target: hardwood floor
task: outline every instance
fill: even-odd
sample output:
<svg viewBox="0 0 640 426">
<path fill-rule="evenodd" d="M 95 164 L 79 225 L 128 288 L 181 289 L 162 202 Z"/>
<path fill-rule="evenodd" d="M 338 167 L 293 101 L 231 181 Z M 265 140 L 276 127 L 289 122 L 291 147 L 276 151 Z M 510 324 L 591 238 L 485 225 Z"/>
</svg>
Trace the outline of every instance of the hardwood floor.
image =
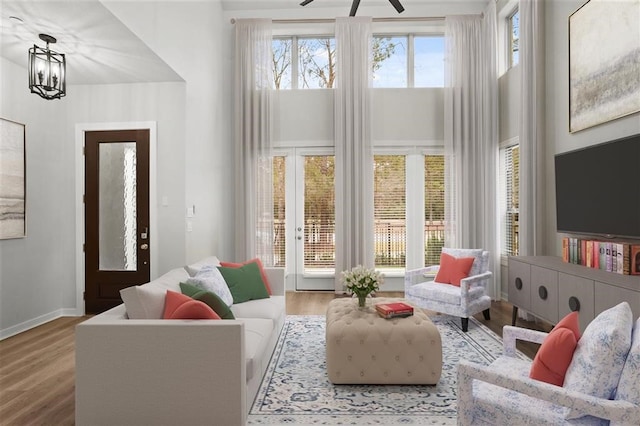
<svg viewBox="0 0 640 426">
<path fill-rule="evenodd" d="M 0 341 L 0 426 L 47 425 L 74 425 L 74 388 L 75 384 L 74 329 L 77 324 L 83 321 L 88 317 L 64 317 L 7 339 Z M 287 313 L 291 315 L 325 315 L 328 302 L 335 297 L 332 292 L 287 292 Z M 486 322 L 480 313 L 476 318 L 495 332 L 501 336 L 502 326 L 511 322 L 511 305 L 506 302 L 494 302 L 491 311 L 491 320 Z M 518 343 L 519 349 L 532 358 L 536 354 L 538 345 Z M 519 320 L 518 325 L 546 331 L 551 330 L 548 324 L 538 324 Z M 402 297 L 403 292 L 384 292 L 380 296 L 389 297 Z"/>
</svg>

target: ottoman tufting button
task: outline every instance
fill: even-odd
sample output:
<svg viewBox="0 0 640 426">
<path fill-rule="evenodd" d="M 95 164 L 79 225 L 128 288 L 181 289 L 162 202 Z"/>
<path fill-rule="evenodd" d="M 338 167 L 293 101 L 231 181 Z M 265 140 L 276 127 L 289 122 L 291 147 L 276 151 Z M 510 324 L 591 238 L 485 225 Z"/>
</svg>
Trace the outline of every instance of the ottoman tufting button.
<svg viewBox="0 0 640 426">
<path fill-rule="evenodd" d="M 386 371 L 384 371 L 384 376 L 387 377 L 388 376 L 388 372 Z"/>
<path fill-rule="evenodd" d="M 424 359 L 424 356 L 420 355 L 422 356 L 419 356 L 419 360 L 421 363 Z"/>
<path fill-rule="evenodd" d="M 375 361 L 376 360 L 376 356 L 374 355 L 371 356 L 372 361 Z"/>
<path fill-rule="evenodd" d="M 412 375 L 411 371 L 408 371 L 407 374 L 408 377 L 411 377 Z"/>
<path fill-rule="evenodd" d="M 347 358 L 348 361 L 351 361 L 352 360 L 352 356 L 350 354 Z"/>
<path fill-rule="evenodd" d="M 399 361 L 400 359 L 399 355 L 396 355 L 395 358 L 396 361 Z"/>
<path fill-rule="evenodd" d="M 361 371 L 360 374 L 361 377 L 365 376 L 364 375 L 364 371 Z"/>
<path fill-rule="evenodd" d="M 412 340 L 410 339 L 408 339 L 407 342 L 408 345 L 411 345 L 412 344 Z"/>
<path fill-rule="evenodd" d="M 364 339 L 361 339 L 360 342 L 361 345 L 365 344 L 364 343 Z"/>
<path fill-rule="evenodd" d="M 431 345 L 435 345 L 436 344 L 435 340 L 431 340 Z"/>
</svg>

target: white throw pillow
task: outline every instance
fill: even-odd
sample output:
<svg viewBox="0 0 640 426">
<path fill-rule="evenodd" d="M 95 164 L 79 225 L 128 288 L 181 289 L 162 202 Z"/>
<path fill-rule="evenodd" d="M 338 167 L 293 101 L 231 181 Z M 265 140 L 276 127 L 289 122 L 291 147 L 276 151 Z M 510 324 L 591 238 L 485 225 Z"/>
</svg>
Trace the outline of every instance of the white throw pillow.
<svg viewBox="0 0 640 426">
<path fill-rule="evenodd" d="M 630 348 L 633 323 L 632 313 L 628 302 L 623 302 L 613 307 L 600 313 L 586 328 L 578 343 L 571 362 L 565 375 L 564 388 L 600 398 L 611 399 L 618 384 L 625 361 Z M 567 419 L 578 418 L 584 414 L 567 410 Z"/>
<path fill-rule="evenodd" d="M 198 273 L 193 277 L 189 278 L 186 282 L 202 289 L 215 293 L 219 297 L 230 307 L 233 303 L 233 297 L 222 275 L 216 266 L 207 265 L 202 267 Z"/>
<path fill-rule="evenodd" d="M 210 256 L 195 263 L 188 265 L 184 266 L 184 268 L 190 277 L 194 277 L 204 266 L 221 266 L 219 259 L 215 256 Z"/>
<path fill-rule="evenodd" d="M 125 306 L 128 318 L 131 319 L 162 319 L 165 305 L 166 289 L 154 286 L 143 285 L 141 286 L 133 286 L 120 290 L 120 294 Z"/>
<path fill-rule="evenodd" d="M 619 383 L 617 387 L 615 399 L 630 402 L 640 406 L 640 317 L 635 324 L 632 336 L 632 345 L 622 370 Z M 623 422 L 610 421 L 611 426 L 621 426 L 631 424 L 640 424 L 640 416 L 639 418 L 627 419 Z"/>
</svg>

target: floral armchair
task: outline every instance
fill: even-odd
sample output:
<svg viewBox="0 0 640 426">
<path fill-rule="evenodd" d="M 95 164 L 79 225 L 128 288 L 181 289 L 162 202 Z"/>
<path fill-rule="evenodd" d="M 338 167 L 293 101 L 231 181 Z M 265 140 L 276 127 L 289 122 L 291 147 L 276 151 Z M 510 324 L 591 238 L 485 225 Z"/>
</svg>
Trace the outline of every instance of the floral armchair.
<svg viewBox="0 0 640 426">
<path fill-rule="evenodd" d="M 441 265 L 432 266 L 406 271 L 405 276 L 405 298 L 420 307 L 434 311 L 460 317 L 462 329 L 465 333 L 468 328 L 468 318 L 482 311 L 486 320 L 490 319 L 491 298 L 488 294 L 488 285 L 493 273 L 488 270 L 489 262 L 489 252 L 481 249 L 463 249 L 443 248 L 442 252 L 457 258 L 468 257 L 475 257 L 469 273 L 469 277 L 461 279 L 459 287 L 449 284 L 439 283 L 434 280 Z"/>
<path fill-rule="evenodd" d="M 632 321 L 629 313 L 626 323 L 616 331 L 610 316 L 604 315 L 601 322 L 585 330 L 571 361 L 562 387 L 529 378 L 532 361 L 516 354 L 516 339 L 542 344 L 549 333 L 509 326 L 503 328 L 504 354 L 488 366 L 462 360 L 458 367 L 458 425 L 504 425 L 515 424 L 524 426 L 559 425 L 598 425 L 627 426 L 640 424 L 640 318 L 631 332 Z"/>
</svg>

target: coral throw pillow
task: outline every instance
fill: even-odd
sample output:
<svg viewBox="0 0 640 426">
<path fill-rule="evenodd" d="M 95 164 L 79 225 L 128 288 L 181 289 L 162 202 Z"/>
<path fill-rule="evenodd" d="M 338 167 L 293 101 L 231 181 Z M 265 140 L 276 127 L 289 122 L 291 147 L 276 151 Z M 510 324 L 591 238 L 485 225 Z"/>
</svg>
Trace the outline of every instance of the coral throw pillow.
<svg viewBox="0 0 640 426">
<path fill-rule="evenodd" d="M 247 264 L 252 263 L 257 263 L 259 268 L 261 277 L 268 294 L 268 295 L 272 295 L 272 291 L 269 284 L 262 262 L 258 257 L 253 259 L 249 260 L 242 263 L 224 262 L 220 262 L 220 266 L 234 268 L 238 268 Z"/>
<path fill-rule="evenodd" d="M 220 319 L 220 316 L 215 313 L 216 312 L 203 302 L 195 300 L 183 294 L 167 290 L 165 301 L 165 305 L 163 319 Z"/>
<path fill-rule="evenodd" d="M 536 380 L 542 381 L 559 386 L 563 386 L 566 372 L 571 362 L 579 340 L 581 336 L 579 328 L 578 312 L 571 312 L 558 323 L 544 340 L 535 357 L 531 368 L 529 377 Z"/>
<path fill-rule="evenodd" d="M 461 279 L 468 277 L 471 268 L 475 259 L 474 257 L 469 257 L 457 258 L 445 253 L 441 253 L 440 262 L 440 266 L 435 279 L 436 283 L 442 283 L 451 284 L 459 287 Z"/>
</svg>

